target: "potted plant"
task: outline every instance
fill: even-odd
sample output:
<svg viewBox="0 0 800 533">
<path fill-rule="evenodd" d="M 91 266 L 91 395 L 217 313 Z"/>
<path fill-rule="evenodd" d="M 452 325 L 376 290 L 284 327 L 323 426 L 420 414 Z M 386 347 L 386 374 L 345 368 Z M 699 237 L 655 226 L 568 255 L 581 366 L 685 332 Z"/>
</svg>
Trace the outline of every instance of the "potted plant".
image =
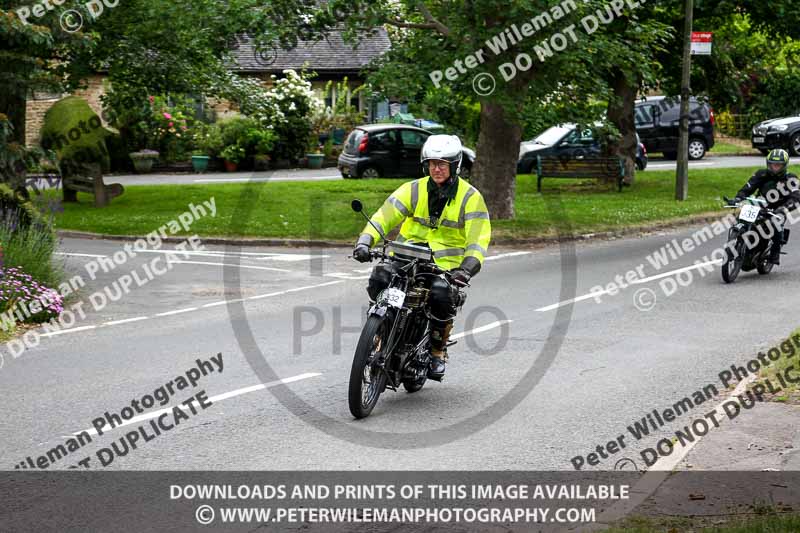
<svg viewBox="0 0 800 533">
<path fill-rule="evenodd" d="M 308 150 L 305 155 L 308 161 L 309 168 L 314 169 L 321 169 L 324 158 L 324 154 L 321 146 L 319 146 L 318 134 L 311 134 L 308 143 Z"/>
<path fill-rule="evenodd" d="M 133 163 L 136 172 L 140 174 L 145 174 L 151 172 L 154 164 L 159 159 L 159 152 L 153 150 L 146 149 L 139 151 L 130 153 L 129 156 Z"/>
<path fill-rule="evenodd" d="M 202 173 L 206 171 L 208 167 L 210 159 L 210 156 L 206 155 L 202 150 L 197 150 L 192 153 L 191 161 L 194 172 L 198 173 Z"/>
<path fill-rule="evenodd" d="M 245 156 L 245 149 L 237 144 L 226 146 L 222 151 L 220 155 L 224 161 L 225 168 L 227 172 L 232 172 L 236 171 L 239 163 Z"/>
<path fill-rule="evenodd" d="M 307 153 L 305 154 L 308 160 L 309 168 L 314 169 L 318 169 L 322 168 L 324 158 L 324 154 L 318 150 L 313 153 Z"/>
</svg>

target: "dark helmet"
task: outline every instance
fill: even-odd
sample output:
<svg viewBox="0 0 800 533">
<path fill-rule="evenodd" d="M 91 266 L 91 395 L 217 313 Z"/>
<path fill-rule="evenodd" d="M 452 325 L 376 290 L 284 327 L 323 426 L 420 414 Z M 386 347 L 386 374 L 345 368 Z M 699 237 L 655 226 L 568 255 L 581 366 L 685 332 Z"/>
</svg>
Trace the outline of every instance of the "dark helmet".
<svg viewBox="0 0 800 533">
<path fill-rule="evenodd" d="M 766 159 L 767 169 L 770 174 L 778 176 L 783 176 L 786 172 L 789 162 L 789 155 L 784 149 L 773 149 L 768 155 Z"/>
</svg>

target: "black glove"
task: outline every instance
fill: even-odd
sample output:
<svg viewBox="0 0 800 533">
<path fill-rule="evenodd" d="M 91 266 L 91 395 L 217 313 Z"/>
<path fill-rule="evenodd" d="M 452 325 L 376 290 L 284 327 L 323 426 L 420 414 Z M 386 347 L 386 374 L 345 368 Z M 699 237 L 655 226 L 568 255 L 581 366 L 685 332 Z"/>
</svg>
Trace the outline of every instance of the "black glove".
<svg viewBox="0 0 800 533">
<path fill-rule="evenodd" d="M 358 262 L 364 263 L 370 261 L 371 259 L 369 247 L 365 244 L 358 244 L 355 248 L 353 252 L 353 256 Z"/>
<path fill-rule="evenodd" d="M 467 271 L 461 268 L 457 268 L 450 271 L 450 275 L 454 282 L 458 285 L 462 284 L 465 285 L 469 283 L 471 276 Z"/>
<path fill-rule="evenodd" d="M 732 206 L 736 205 L 742 201 L 744 200 L 744 198 L 737 196 L 734 198 L 729 200 L 728 204 Z"/>
</svg>

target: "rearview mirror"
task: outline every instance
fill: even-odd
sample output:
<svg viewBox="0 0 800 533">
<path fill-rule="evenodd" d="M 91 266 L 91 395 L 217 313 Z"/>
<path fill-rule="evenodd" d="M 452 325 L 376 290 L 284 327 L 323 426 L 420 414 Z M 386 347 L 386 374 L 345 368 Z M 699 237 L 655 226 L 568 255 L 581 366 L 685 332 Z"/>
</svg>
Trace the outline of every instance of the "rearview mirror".
<svg viewBox="0 0 800 533">
<path fill-rule="evenodd" d="M 358 212 L 362 212 L 363 210 L 363 205 L 358 199 L 354 199 L 351 203 L 351 207 L 353 211 Z"/>
</svg>

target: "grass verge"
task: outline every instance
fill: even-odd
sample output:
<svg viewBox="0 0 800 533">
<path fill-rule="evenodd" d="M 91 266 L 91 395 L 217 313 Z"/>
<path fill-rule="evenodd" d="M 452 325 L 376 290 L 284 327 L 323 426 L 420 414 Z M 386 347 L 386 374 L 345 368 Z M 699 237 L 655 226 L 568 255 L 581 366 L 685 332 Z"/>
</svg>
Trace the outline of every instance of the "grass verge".
<svg viewBox="0 0 800 533">
<path fill-rule="evenodd" d="M 405 179 L 363 180 L 303 182 L 266 182 L 239 184 L 131 186 L 107 208 L 97 209 L 91 206 L 91 196 L 79 194 L 80 204 L 66 204 L 56 219 L 56 228 L 116 235 L 143 235 L 152 231 L 187 209 L 189 202 L 198 204 L 215 196 L 218 212 L 215 218 L 207 217 L 196 221 L 189 233 L 205 236 L 318 239 L 352 242 L 364 226 L 363 218 L 351 211 L 349 205 L 353 197 L 362 200 L 367 211 L 374 212 Z M 516 216 L 515 220 L 493 220 L 493 237 L 524 238 L 551 236 L 564 226 L 564 222 L 555 222 L 554 211 L 563 211 L 572 232 L 585 233 L 616 230 L 659 222 L 674 222 L 691 215 L 710 213 L 723 213 L 721 195 L 733 196 L 756 168 L 737 168 L 733 169 L 694 169 L 690 170 L 689 197 L 685 202 L 674 201 L 674 171 L 654 171 L 637 174 L 635 185 L 621 193 L 594 180 L 544 179 L 543 194 L 536 193 L 535 176 L 518 175 L 515 200 Z"/>
<path fill-rule="evenodd" d="M 759 151 L 753 148 L 747 142 L 747 145 L 736 144 L 729 142 L 721 141 L 717 141 L 709 151 L 709 153 L 718 155 L 747 153 L 755 156 L 759 156 L 761 155 Z"/>
<path fill-rule="evenodd" d="M 781 390 L 774 394 L 768 392 L 764 394 L 764 398 L 769 401 L 778 402 L 795 405 L 800 405 L 800 383 L 794 383 L 784 378 L 785 388 L 781 383 L 779 376 L 785 376 L 788 368 L 793 367 L 789 372 L 789 379 L 796 378 L 800 373 L 800 356 L 795 352 L 800 352 L 793 340 L 796 336 L 800 336 L 800 327 L 789 335 L 786 343 L 782 342 L 781 345 L 782 350 L 780 358 L 762 370 L 756 383 L 764 383 L 767 379 L 776 389 L 780 388 Z M 793 346 L 791 351 L 787 348 Z M 750 385 L 751 390 L 754 385 Z M 782 349 L 785 345 L 786 349 Z"/>
</svg>

